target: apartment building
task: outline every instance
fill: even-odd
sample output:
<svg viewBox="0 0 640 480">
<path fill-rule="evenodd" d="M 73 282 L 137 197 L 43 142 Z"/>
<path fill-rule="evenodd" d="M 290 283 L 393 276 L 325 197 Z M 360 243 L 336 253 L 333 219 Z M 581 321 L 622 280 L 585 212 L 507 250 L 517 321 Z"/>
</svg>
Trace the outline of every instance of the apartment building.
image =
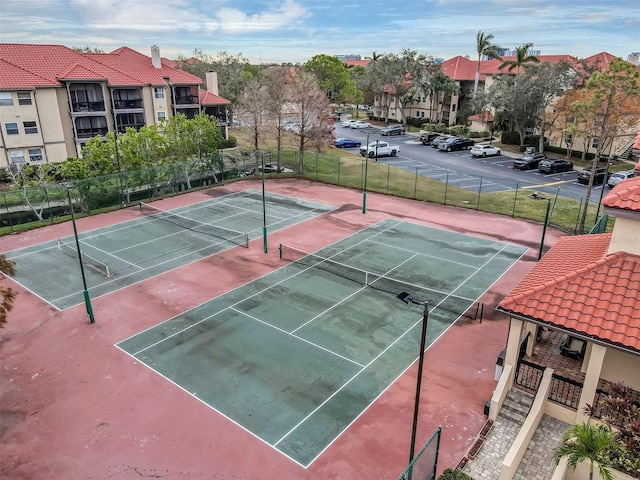
<svg viewBox="0 0 640 480">
<path fill-rule="evenodd" d="M 137 128 L 162 122 L 179 112 L 191 118 L 202 112 L 216 117 L 226 139 L 228 133 L 227 100 L 218 96 L 217 77 L 213 73 L 208 76 L 207 89 L 203 91 L 200 78 L 173 67 L 174 62 L 161 58 L 159 47 L 152 45 L 150 58 L 125 46 L 109 53 L 81 53 L 61 45 L 0 44 L 0 168 L 29 163 L 51 163 L 63 161 L 70 157 L 80 157 L 83 143 L 96 136 L 104 137 L 108 132 L 124 133 L 127 128 Z"/>
</svg>

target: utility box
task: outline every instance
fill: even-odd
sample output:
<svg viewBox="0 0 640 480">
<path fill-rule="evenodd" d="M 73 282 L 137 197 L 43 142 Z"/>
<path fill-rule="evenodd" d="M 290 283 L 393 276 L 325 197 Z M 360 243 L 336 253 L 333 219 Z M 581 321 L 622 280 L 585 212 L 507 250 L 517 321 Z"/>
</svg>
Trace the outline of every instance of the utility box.
<svg viewBox="0 0 640 480">
<path fill-rule="evenodd" d="M 525 148 L 525 154 L 531 154 L 536 153 L 536 148 L 534 147 L 530 146 Z"/>
<path fill-rule="evenodd" d="M 495 380 L 498 382 L 502 374 L 505 355 L 505 350 L 503 349 L 499 354 L 496 361 L 495 376 Z"/>
</svg>

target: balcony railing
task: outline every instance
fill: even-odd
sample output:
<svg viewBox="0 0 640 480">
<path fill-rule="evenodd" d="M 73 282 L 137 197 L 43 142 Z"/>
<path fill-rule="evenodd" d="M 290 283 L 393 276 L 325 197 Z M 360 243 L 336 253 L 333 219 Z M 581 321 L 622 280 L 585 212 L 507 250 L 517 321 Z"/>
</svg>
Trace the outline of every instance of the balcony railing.
<svg viewBox="0 0 640 480">
<path fill-rule="evenodd" d="M 181 96 L 176 95 L 175 98 L 175 104 L 178 105 L 195 105 L 199 104 L 199 99 L 198 95 L 179 95 Z"/>
<path fill-rule="evenodd" d="M 116 110 L 133 109 L 141 109 L 145 106 L 142 99 L 137 99 L 135 100 L 114 100 L 114 107 Z"/>
<path fill-rule="evenodd" d="M 553 373 L 552 382 L 550 391 L 548 397 L 550 401 L 563 405 L 577 411 L 583 385 L 579 382 Z M 536 393 L 541 382 L 545 367 L 523 360 L 519 361 L 514 381 L 517 385 L 521 386 Z"/>
<path fill-rule="evenodd" d="M 96 101 L 94 102 L 73 102 L 72 105 L 73 112 L 102 112 L 106 111 L 105 109 L 105 105 L 104 101 Z"/>
<path fill-rule="evenodd" d="M 108 127 L 100 127 L 102 128 L 79 129 L 77 131 L 77 138 L 92 138 L 96 136 L 105 136 L 108 132 Z"/>
</svg>

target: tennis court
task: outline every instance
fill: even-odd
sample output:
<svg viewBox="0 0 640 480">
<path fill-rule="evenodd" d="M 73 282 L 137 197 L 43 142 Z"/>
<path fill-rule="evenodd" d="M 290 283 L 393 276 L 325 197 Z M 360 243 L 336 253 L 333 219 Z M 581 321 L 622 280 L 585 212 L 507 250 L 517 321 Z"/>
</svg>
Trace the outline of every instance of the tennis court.
<svg viewBox="0 0 640 480">
<path fill-rule="evenodd" d="M 304 252 L 304 245 L 281 245 L 282 267 L 272 272 L 117 344 L 118 347 L 194 397 L 302 466 L 309 467 L 418 357 L 423 308 L 405 304 L 396 298 L 402 291 L 430 304 L 427 345 L 431 345 L 461 316 L 478 321 L 482 311 L 481 296 L 525 253 L 527 248 L 390 219 L 384 220 L 313 253 Z"/>
<path fill-rule="evenodd" d="M 260 190 L 250 189 L 166 212 L 153 205 L 141 204 L 133 220 L 78 234 L 86 282 L 92 299 L 107 294 L 229 249 L 237 247 L 239 256 L 252 240 L 262 237 L 265 220 L 269 234 L 331 211 L 336 207 L 271 193 L 263 195 Z M 58 309 L 63 310 L 84 302 L 83 285 L 75 239 L 73 234 L 63 238 L 8 252 L 5 256 L 16 263 L 17 273 L 13 279 Z"/>
</svg>

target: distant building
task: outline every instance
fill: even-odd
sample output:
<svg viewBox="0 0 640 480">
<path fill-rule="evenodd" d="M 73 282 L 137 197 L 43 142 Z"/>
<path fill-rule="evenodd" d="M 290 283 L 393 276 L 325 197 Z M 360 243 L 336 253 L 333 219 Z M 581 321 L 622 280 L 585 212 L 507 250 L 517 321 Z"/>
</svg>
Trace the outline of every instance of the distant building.
<svg viewBox="0 0 640 480">
<path fill-rule="evenodd" d="M 342 54 L 340 55 L 335 55 L 335 57 L 344 62 L 349 60 L 360 60 L 362 59 L 360 55 L 356 54 Z"/>
<path fill-rule="evenodd" d="M 223 136 L 228 137 L 227 105 L 231 102 L 218 96 L 217 78 L 215 74 L 207 75 L 208 90 L 201 89 L 202 79 L 174 67 L 175 63 L 161 57 L 158 46 L 152 46 L 150 58 L 125 46 L 109 53 L 82 53 L 61 45 L 0 44 L 0 161 L 0 167 L 30 163 L 51 163 L 63 161 L 70 157 L 80 157 L 84 143 L 96 136 L 104 137 L 108 132 L 125 132 L 128 127 L 138 129 L 143 126 L 160 123 L 180 112 L 191 119 L 201 112 L 217 117 Z"/>
<path fill-rule="evenodd" d="M 627 62 L 631 63 L 631 64 L 640 66 L 640 52 L 634 52 L 628 55 Z"/>
</svg>

